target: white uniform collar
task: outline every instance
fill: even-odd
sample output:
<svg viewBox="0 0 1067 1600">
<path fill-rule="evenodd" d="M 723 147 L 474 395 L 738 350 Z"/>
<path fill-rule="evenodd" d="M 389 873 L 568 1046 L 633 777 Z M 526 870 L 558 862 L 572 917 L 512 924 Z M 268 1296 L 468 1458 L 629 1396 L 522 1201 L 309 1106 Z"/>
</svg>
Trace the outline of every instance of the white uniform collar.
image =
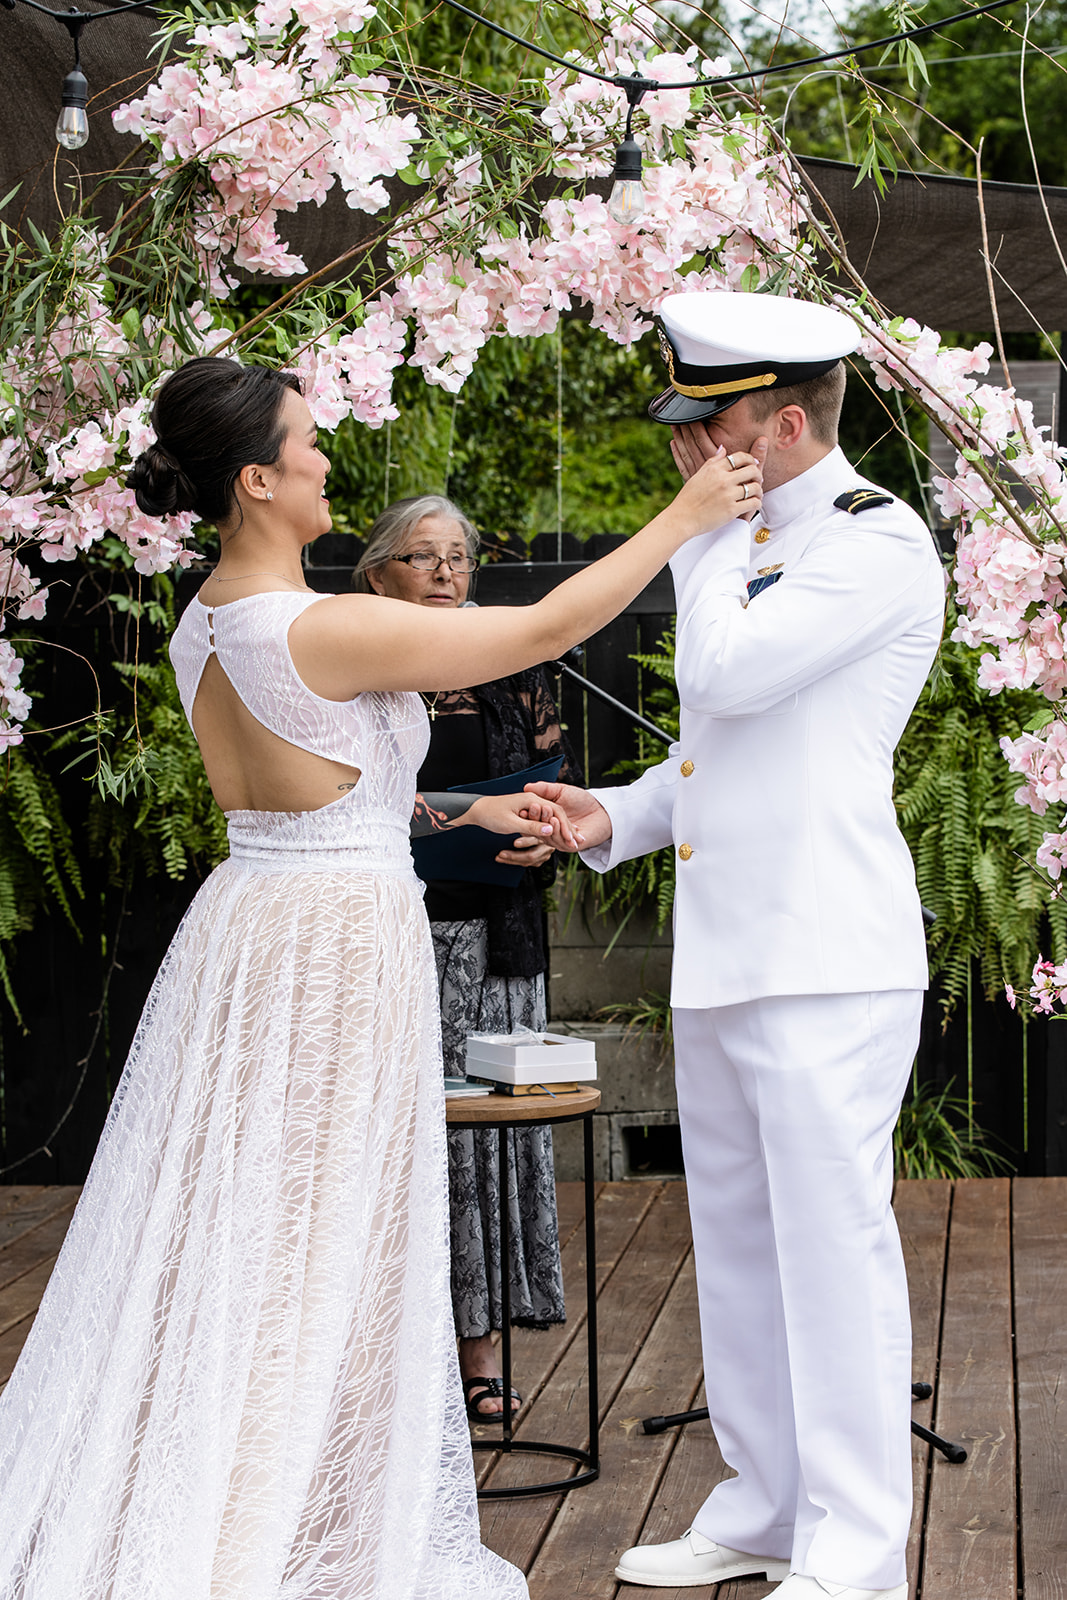
<svg viewBox="0 0 1067 1600">
<path fill-rule="evenodd" d="M 843 487 L 855 486 L 859 480 L 840 447 L 834 447 L 825 457 L 796 477 L 764 494 L 761 517 L 763 524 L 774 531 L 793 521 L 803 512 L 818 508 L 829 509 L 837 493 Z"/>
</svg>

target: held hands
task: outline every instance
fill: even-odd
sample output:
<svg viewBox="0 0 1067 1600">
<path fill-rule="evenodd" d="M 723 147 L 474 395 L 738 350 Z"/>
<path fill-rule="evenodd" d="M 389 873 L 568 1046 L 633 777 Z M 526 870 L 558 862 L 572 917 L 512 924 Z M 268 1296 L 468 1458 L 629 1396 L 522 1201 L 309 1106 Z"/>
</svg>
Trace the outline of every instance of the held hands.
<svg viewBox="0 0 1067 1600">
<path fill-rule="evenodd" d="M 612 831 L 610 817 L 602 805 L 587 791 L 576 786 L 557 783 L 537 783 L 526 785 L 526 797 L 539 796 L 543 803 L 550 803 L 555 807 L 562 807 L 569 821 L 576 843 L 556 843 L 556 849 L 572 852 L 601 844 L 610 838 Z"/>
<path fill-rule="evenodd" d="M 583 834 L 572 827 L 566 812 L 549 798 L 527 793 L 481 796 L 466 813 L 464 821 L 498 833 L 518 835 L 512 848 L 523 850 L 521 865 L 536 865 L 547 859 L 552 849 L 575 851 L 584 847 Z M 537 860 L 528 859 L 525 847 L 537 846 Z M 537 786 L 542 789 L 559 786 Z"/>
<path fill-rule="evenodd" d="M 761 436 L 754 441 L 751 454 L 738 450 L 728 454 L 723 446 L 716 446 L 705 427 L 698 423 L 672 429 L 671 452 L 685 484 L 674 502 L 677 509 L 695 515 L 700 524 L 698 532 L 710 531 L 736 518 L 750 519 L 759 509 L 763 494 L 762 473 L 769 441 Z"/>
</svg>

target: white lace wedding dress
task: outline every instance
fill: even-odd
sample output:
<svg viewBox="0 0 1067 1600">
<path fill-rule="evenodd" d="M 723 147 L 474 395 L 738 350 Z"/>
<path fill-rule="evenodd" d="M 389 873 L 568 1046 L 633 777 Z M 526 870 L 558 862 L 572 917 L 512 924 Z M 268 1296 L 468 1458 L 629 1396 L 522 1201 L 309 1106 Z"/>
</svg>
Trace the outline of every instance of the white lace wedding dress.
<svg viewBox="0 0 1067 1600">
<path fill-rule="evenodd" d="M 89 1178 L 26 1348 L 0 1403 L 0 1597 L 4 1600 L 520 1600 L 528 1593 L 521 1572 L 481 1547 L 449 1299 L 445 1138 L 434 960 L 408 841 L 416 772 L 426 746 L 426 718 L 416 695 L 368 693 L 345 705 L 319 699 L 300 682 L 287 650 L 288 626 L 317 596 L 266 593 L 209 610 L 193 601 L 171 647 L 187 715 L 210 650 L 258 720 L 291 744 L 361 769 L 358 786 L 318 812 L 228 814 L 231 856 L 202 887 L 175 937 L 150 994 Z"/>
</svg>

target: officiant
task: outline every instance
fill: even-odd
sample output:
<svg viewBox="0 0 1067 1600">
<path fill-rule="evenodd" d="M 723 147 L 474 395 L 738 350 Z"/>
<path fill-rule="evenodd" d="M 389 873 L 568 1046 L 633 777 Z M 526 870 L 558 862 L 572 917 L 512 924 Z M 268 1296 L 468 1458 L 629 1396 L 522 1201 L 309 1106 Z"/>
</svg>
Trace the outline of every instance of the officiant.
<svg viewBox="0 0 1067 1600">
<path fill-rule="evenodd" d="M 445 1076 L 465 1077 L 465 1040 L 470 1032 L 506 1033 L 525 1027 L 542 1031 L 547 1025 L 545 987 L 548 953 L 543 897 L 556 869 L 552 847 L 538 842 L 526 850 L 503 850 L 495 857 L 511 884 L 441 878 L 427 882 L 426 901 L 438 973 Z M 505 1403 L 517 1412 L 521 1399 L 514 1389 L 506 1403 L 491 1331 L 501 1328 L 498 1146 L 495 1130 L 448 1130 L 451 1231 L 451 1283 L 464 1393 L 470 1418 L 481 1424 L 502 1420 Z M 439 792 L 520 771 L 553 756 L 561 760 L 560 779 L 574 784 L 582 781 L 562 734 L 549 680 L 538 668 L 469 689 L 422 695 L 430 721 L 430 746 L 417 780 L 420 791 Z M 479 542 L 475 528 L 459 508 L 441 495 L 424 495 L 394 502 L 376 519 L 353 579 L 357 589 L 426 606 L 452 608 L 469 604 Z M 512 1231 L 508 1256 L 513 1326 L 544 1328 L 565 1320 L 551 1128 L 531 1126 L 508 1130 Z"/>
</svg>

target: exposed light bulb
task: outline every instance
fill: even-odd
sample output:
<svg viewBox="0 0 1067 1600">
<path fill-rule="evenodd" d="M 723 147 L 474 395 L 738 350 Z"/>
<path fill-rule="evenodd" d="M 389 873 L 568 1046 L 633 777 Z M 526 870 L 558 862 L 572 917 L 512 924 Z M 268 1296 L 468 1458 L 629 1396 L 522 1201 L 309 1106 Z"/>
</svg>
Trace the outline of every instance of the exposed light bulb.
<svg viewBox="0 0 1067 1600">
<path fill-rule="evenodd" d="M 624 226 L 631 225 L 644 215 L 645 209 L 643 186 L 640 179 L 615 180 L 608 202 L 608 212 L 616 222 Z"/>
<path fill-rule="evenodd" d="M 89 127 L 86 109 L 88 85 L 85 76 L 76 66 L 64 79 L 62 94 L 62 107 L 56 127 L 56 139 L 58 144 L 69 151 L 83 148 L 89 137 Z"/>
<path fill-rule="evenodd" d="M 608 202 L 608 211 L 612 218 L 622 226 L 632 225 L 645 213 L 645 206 L 642 178 L 642 161 L 641 148 L 633 138 L 628 135 L 617 149 L 613 178 L 613 185 Z"/>
</svg>

